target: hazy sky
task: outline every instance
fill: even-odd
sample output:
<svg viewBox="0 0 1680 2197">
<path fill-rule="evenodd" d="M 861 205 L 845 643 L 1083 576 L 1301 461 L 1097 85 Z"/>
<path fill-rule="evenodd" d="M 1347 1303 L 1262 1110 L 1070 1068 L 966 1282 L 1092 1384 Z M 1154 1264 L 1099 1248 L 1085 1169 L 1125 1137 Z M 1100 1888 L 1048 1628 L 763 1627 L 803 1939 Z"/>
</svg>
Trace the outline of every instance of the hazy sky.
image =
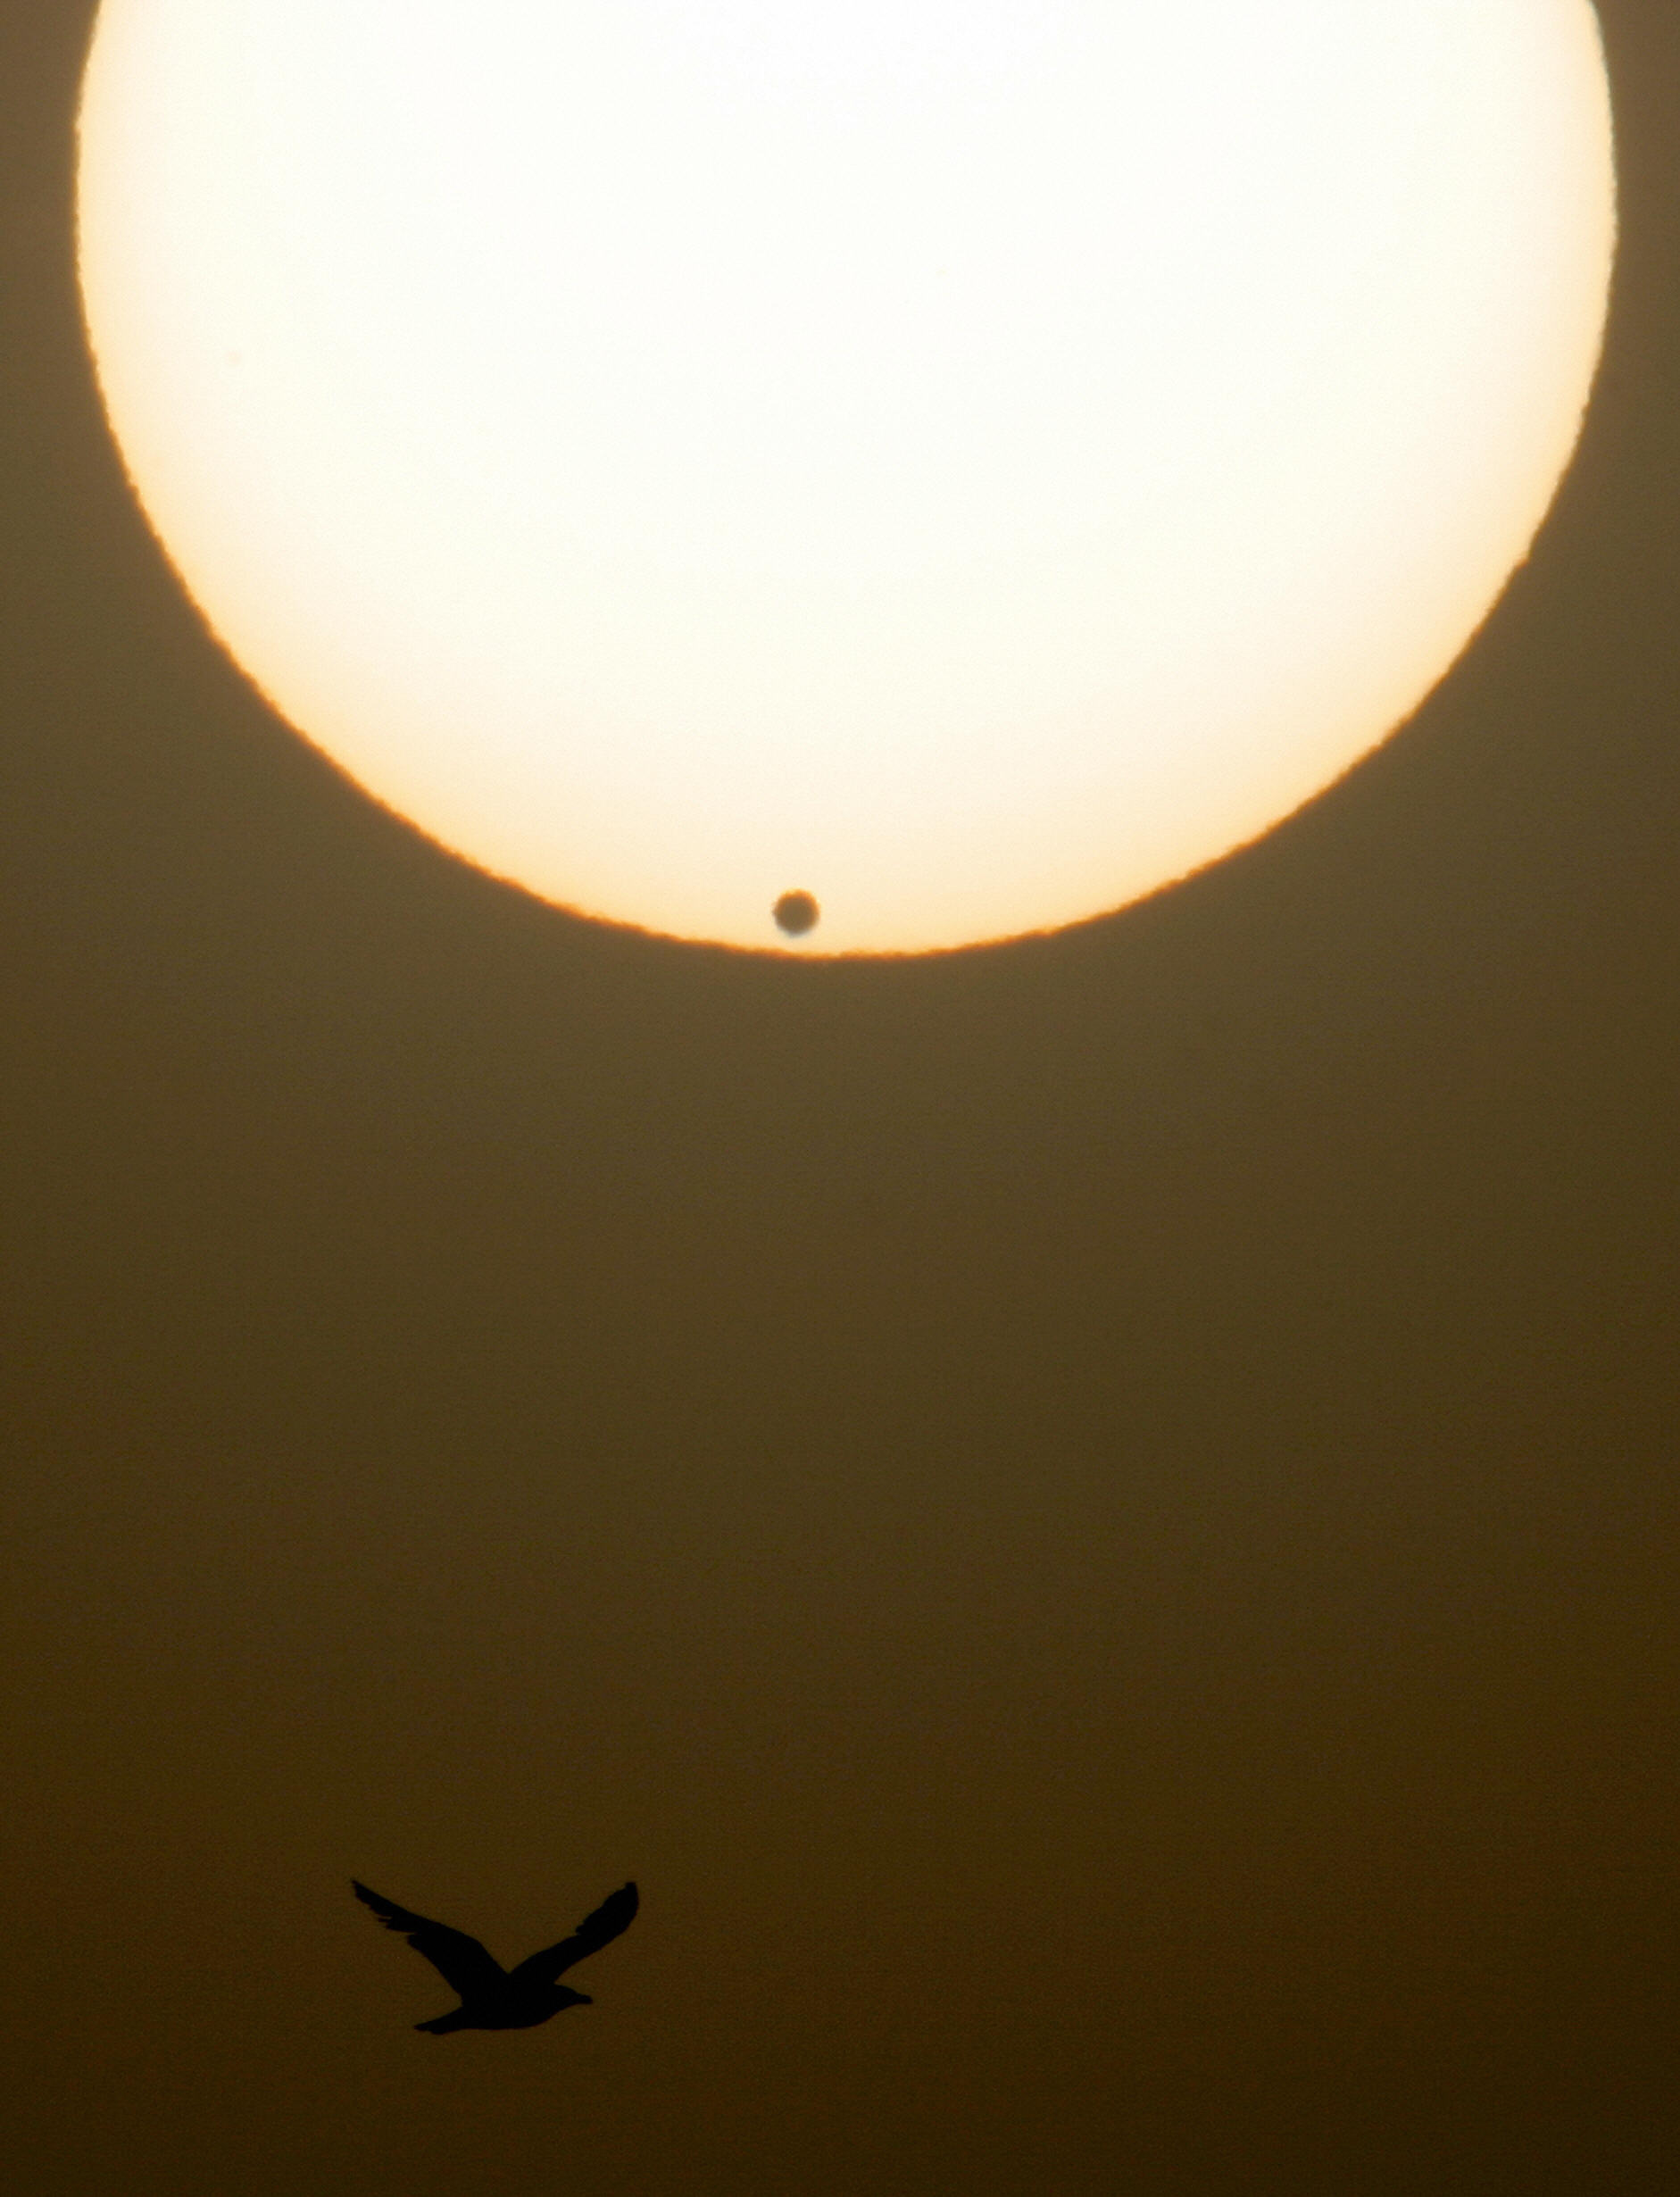
<svg viewBox="0 0 1680 2197">
<path fill-rule="evenodd" d="M 1144 908 L 1052 940 L 917 963 L 820 967 L 666 945 L 571 921 L 457 867 L 350 789 L 268 714 L 195 624 L 125 494 L 81 356 L 70 250 L 71 119 L 89 7 L 35 0 L 0 17 L 0 466 L 4 465 L 4 2085 L 9 2182 L 32 2197 L 368 2196 L 785 2197 L 1665 2197 L 1674 2185 L 1680 2022 L 1680 1510 L 1674 1411 L 1680 536 L 1680 18 L 1669 0 L 1607 0 L 1623 172 L 1624 256 L 1601 399 L 1552 524 L 1474 653 L 1410 729 L 1271 840 Z M 518 1956 L 634 1875 L 643 1915 L 580 1978 L 597 2003 L 519 2035 L 415 2036 L 448 1993 L 351 1899 L 351 1875 Z"/>
</svg>

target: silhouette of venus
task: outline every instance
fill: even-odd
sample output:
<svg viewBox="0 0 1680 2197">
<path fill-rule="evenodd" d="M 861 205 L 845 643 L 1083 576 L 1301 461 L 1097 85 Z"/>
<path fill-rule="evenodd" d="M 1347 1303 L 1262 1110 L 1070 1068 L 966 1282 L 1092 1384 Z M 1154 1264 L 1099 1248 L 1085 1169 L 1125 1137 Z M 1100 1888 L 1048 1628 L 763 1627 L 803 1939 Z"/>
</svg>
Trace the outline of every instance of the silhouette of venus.
<svg viewBox="0 0 1680 2197">
<path fill-rule="evenodd" d="M 1574 449 L 1600 351 L 1616 228 L 1609 92 L 1591 0 L 102 0 L 79 112 L 79 252 L 87 320 L 107 412 L 145 511 L 208 624 L 282 714 L 371 794 L 464 857 L 578 911 L 684 936 L 798 953 L 919 951 L 1062 925 L 1125 903 L 1257 836 L 1344 770 L 1410 714 L 1466 646 L 1528 549 Z M 822 924 L 778 920 L 793 880 Z"/>
<path fill-rule="evenodd" d="M 465 2029 L 507 2029 L 536 2026 L 571 2006 L 592 2004 L 591 1998 L 558 1982 L 561 1975 L 624 1933 L 638 1911 L 639 1895 L 634 1881 L 615 1891 L 566 1938 L 527 1958 L 511 1970 L 504 1970 L 479 1941 L 448 1926 L 409 1911 L 353 1879 L 355 1896 L 433 1965 L 462 2001 L 455 2010 L 414 2025 L 421 2032 L 439 2036 Z"/>
</svg>

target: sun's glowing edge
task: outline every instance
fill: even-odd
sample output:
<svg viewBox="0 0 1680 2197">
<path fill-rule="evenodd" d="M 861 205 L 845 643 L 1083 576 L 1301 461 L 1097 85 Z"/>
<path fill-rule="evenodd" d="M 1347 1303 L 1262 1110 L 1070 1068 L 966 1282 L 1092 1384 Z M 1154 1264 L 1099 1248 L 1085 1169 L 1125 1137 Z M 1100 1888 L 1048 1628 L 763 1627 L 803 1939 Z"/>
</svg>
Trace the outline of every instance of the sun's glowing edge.
<svg viewBox="0 0 1680 2197">
<path fill-rule="evenodd" d="M 1566 342 L 1528 361 L 1537 424 L 1480 548 L 1479 570 L 1418 621 L 1408 646 L 1368 688 L 1360 724 L 1328 724 L 1319 742 L 1297 742 L 1262 786 L 1234 781 L 1127 870 L 1096 831 L 1070 828 L 1047 853 L 1035 898 L 1011 884 L 1010 904 L 987 911 L 975 875 L 1009 868 L 1010 837 L 1025 811 L 1006 797 L 971 821 L 950 876 L 911 829 L 860 829 L 848 878 L 881 911 L 875 920 L 835 925 L 831 912 L 846 903 L 818 831 L 785 833 L 786 851 L 744 918 L 670 895 L 696 836 L 716 842 L 720 821 L 705 783 L 680 782 L 666 815 L 619 878 L 602 877 L 602 851 L 615 852 L 611 787 L 559 858 L 526 827 L 526 809 L 501 785 L 496 812 L 471 778 L 470 759 L 435 740 L 430 779 L 410 770 L 414 723 L 376 753 L 367 744 L 378 698 L 320 647 L 312 603 L 277 598 L 275 570 L 307 563 L 308 542 L 251 545 L 238 468 L 214 479 L 215 444 L 199 445 L 199 478 L 192 478 L 193 432 L 180 408 L 191 399 L 170 387 L 123 244 L 133 237 L 112 202 L 130 184 L 134 146 L 123 144 L 112 26 L 133 31 L 146 15 L 138 0 L 106 0 L 90 60 L 83 112 L 81 257 L 91 345 L 131 479 L 184 582 L 211 625 L 279 712 L 378 797 L 469 860 L 564 906 L 640 928 L 754 948 L 789 949 L 763 935 L 777 891 L 809 886 L 825 904 L 825 928 L 794 949 L 804 953 L 927 951 L 1060 927 L 1132 901 L 1259 836 L 1359 760 L 1413 712 L 1479 630 L 1543 522 L 1574 452 L 1601 345 L 1615 240 L 1613 139 L 1599 29 L 1589 8 L 1553 7 L 1559 35 L 1576 39 L 1576 131 L 1572 322 Z M 1285 729 L 1294 701 L 1285 678 L 1268 702 Z M 1354 617 L 1346 646 L 1355 655 L 1366 638 Z M 921 906 L 903 887 L 919 879 Z"/>
</svg>

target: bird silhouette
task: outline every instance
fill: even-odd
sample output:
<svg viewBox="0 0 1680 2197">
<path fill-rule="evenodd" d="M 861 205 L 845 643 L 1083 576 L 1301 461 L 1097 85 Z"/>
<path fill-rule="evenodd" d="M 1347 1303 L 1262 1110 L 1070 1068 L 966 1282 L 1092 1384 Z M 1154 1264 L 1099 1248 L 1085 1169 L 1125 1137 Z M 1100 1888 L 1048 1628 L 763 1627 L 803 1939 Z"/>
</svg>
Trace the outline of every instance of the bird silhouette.
<svg viewBox="0 0 1680 2197">
<path fill-rule="evenodd" d="M 511 1970 L 504 1970 L 478 1940 L 445 1925 L 412 1913 L 353 1879 L 354 1893 L 390 1930 L 403 1935 L 460 1995 L 462 2004 L 446 2014 L 414 2025 L 418 2030 L 438 2036 L 468 2028 L 503 2029 L 535 2026 L 567 2008 L 594 2001 L 558 1982 L 559 1976 L 578 1961 L 600 1950 L 627 1929 L 637 1912 L 640 1899 L 634 1881 L 615 1891 L 566 1938 L 530 1956 Z"/>
</svg>

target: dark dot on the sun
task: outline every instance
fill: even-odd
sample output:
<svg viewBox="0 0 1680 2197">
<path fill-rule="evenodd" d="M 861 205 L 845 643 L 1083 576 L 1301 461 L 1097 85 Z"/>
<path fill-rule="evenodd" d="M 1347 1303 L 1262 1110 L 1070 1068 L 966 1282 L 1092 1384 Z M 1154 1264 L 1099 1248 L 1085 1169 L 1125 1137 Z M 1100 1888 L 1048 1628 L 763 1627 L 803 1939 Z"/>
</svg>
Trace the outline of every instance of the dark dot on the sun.
<svg viewBox="0 0 1680 2197">
<path fill-rule="evenodd" d="M 775 921 L 784 933 L 796 936 L 809 933 L 818 923 L 820 913 L 819 905 L 811 895 L 803 890 L 785 893 L 776 903 L 773 911 Z"/>
</svg>

